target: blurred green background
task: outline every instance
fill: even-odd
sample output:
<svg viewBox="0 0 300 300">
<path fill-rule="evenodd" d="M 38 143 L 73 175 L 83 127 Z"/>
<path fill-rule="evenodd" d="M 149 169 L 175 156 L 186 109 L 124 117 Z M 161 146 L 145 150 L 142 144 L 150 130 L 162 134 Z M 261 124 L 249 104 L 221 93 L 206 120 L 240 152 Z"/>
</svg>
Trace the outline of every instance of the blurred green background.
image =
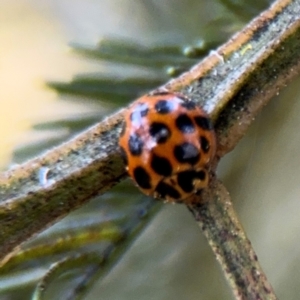
<svg viewBox="0 0 300 300">
<path fill-rule="evenodd" d="M 0 156 L 0 166 L 4 169 L 38 153 L 42 149 L 58 143 L 87 126 L 99 120 L 131 100 L 125 97 L 117 103 L 106 99 L 96 99 L 88 96 L 60 95 L 54 90 L 46 86 L 46 82 L 68 82 L 77 74 L 109 75 L 123 78 L 130 75 L 151 80 L 157 78 L 163 81 L 167 78 L 163 66 L 160 70 L 109 63 L 78 55 L 68 45 L 72 43 L 92 48 L 104 37 L 133 41 L 149 47 L 160 45 L 175 45 L 184 46 L 202 40 L 211 45 L 224 41 L 268 5 L 268 1 L 216 1 L 142 0 L 138 1 L 122 0 L 79 0 L 41 1 L 25 0 L 13 1 L 1 0 L 0 5 L 0 132 L 1 139 Z M 298 299 L 300 292 L 300 243 L 298 237 L 300 233 L 299 213 L 300 209 L 300 153 L 299 149 L 300 139 L 297 129 L 300 124 L 299 113 L 299 83 L 297 79 L 275 98 L 255 120 L 248 133 L 235 150 L 222 160 L 218 173 L 229 189 L 235 207 L 262 265 L 278 296 L 282 299 Z M 142 300 L 159 299 L 232 299 L 231 293 L 206 241 L 186 208 L 180 205 L 165 205 L 114 268 L 103 278 L 91 288 L 85 299 L 138 299 Z M 0 299 L 30 299 L 35 280 L 48 270 L 41 258 L 33 263 L 25 273 L 0 276 Z M 45 299 L 62 299 L 58 292 L 68 289 L 68 285 L 54 286 Z M 119 199 L 123 186 L 96 200 Z M 142 196 L 128 183 L 125 187 L 130 190 L 128 196 L 132 202 Z M 108 209 L 104 204 L 99 211 L 100 219 Z M 80 231 L 80 223 L 75 216 L 72 220 Z M 94 202 L 87 206 L 94 210 L 98 202 Z"/>
</svg>

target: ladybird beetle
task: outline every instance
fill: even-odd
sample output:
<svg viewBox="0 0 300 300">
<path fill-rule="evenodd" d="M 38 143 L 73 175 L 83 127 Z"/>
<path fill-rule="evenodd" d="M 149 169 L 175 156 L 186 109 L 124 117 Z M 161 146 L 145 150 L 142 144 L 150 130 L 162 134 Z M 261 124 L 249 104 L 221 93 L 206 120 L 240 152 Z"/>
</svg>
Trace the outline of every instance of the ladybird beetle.
<svg viewBox="0 0 300 300">
<path fill-rule="evenodd" d="M 215 133 L 211 122 L 207 114 L 192 101 L 178 93 L 163 92 L 152 95 L 146 95 L 133 102 L 124 115 L 125 122 L 119 143 L 121 151 L 127 165 L 127 170 L 129 174 L 145 194 L 172 202 L 184 202 L 185 199 L 208 185 L 210 164 L 215 153 L 216 145 Z"/>
</svg>

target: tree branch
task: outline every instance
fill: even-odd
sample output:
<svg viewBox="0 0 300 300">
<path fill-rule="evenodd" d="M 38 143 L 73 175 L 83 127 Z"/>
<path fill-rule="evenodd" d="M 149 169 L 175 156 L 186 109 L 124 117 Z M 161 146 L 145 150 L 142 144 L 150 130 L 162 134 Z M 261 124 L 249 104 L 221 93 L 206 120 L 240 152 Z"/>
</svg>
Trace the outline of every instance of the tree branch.
<svg viewBox="0 0 300 300">
<path fill-rule="evenodd" d="M 272 300 L 277 299 L 270 284 L 260 266 L 256 255 L 234 211 L 228 191 L 219 180 L 213 179 L 210 184 L 209 188 L 205 190 L 201 196 L 207 201 L 187 206 L 191 212 L 192 212 L 202 231 L 206 237 L 217 259 L 220 264 L 230 286 L 235 296 L 235 299 L 241 300 L 246 299 L 261 299 Z"/>
</svg>

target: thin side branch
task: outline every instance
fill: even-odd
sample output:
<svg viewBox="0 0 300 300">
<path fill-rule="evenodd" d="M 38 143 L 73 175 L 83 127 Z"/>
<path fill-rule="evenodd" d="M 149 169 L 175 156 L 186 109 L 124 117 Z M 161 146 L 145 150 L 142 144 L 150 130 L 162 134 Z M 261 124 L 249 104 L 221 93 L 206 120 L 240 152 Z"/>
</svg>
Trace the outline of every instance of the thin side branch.
<svg viewBox="0 0 300 300">
<path fill-rule="evenodd" d="M 273 300 L 277 299 L 272 288 L 260 266 L 256 255 L 240 224 L 233 208 L 229 193 L 220 181 L 213 179 L 210 184 L 209 188 L 204 191 L 203 197 L 207 201 L 187 206 L 193 214 L 201 229 L 208 241 L 216 257 L 219 262 L 231 288 L 237 300 L 247 300 L 252 299 L 269 300 Z"/>
</svg>

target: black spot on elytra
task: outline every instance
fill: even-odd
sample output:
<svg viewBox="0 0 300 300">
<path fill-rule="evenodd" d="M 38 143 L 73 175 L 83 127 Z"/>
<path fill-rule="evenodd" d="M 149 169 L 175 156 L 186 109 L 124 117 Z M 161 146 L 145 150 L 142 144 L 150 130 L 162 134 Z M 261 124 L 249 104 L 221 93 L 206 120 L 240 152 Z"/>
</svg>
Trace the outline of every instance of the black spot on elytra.
<svg viewBox="0 0 300 300">
<path fill-rule="evenodd" d="M 185 101 L 180 105 L 183 107 L 187 109 L 188 110 L 194 110 L 196 108 L 196 104 L 192 101 Z"/>
<path fill-rule="evenodd" d="M 130 153 L 134 156 L 138 156 L 142 154 L 144 144 L 140 136 L 136 134 L 132 134 L 129 139 L 128 144 L 129 149 Z"/>
<path fill-rule="evenodd" d="M 189 170 L 187 171 L 185 171 L 178 173 L 177 178 L 178 185 L 182 188 L 182 190 L 188 193 L 192 192 L 194 189 L 194 181 L 195 179 L 199 179 L 203 182 L 206 178 L 206 174 L 203 170 L 199 171 Z"/>
<path fill-rule="evenodd" d="M 164 176 L 170 176 L 172 173 L 172 168 L 171 164 L 167 158 L 161 157 L 154 154 L 153 153 L 151 160 L 151 166 L 154 171 L 158 174 Z"/>
<path fill-rule="evenodd" d="M 200 157 L 200 153 L 197 148 L 192 144 L 187 142 L 180 145 L 175 146 L 174 151 L 174 155 L 178 162 L 183 163 L 188 163 L 192 165 L 196 164 L 199 161 Z"/>
<path fill-rule="evenodd" d="M 203 181 L 206 179 L 206 172 L 202 170 L 198 171 L 196 173 L 196 178 L 197 178 Z"/>
<path fill-rule="evenodd" d="M 203 136 L 201 136 L 200 139 L 200 143 L 201 149 L 202 149 L 204 153 L 208 153 L 210 149 L 210 144 L 207 138 Z"/>
<path fill-rule="evenodd" d="M 194 119 L 196 123 L 201 129 L 206 130 L 212 130 L 213 128 L 213 126 L 210 120 L 206 117 L 200 116 L 196 116 Z"/>
<path fill-rule="evenodd" d="M 139 166 L 135 168 L 133 172 L 133 176 L 136 182 L 141 188 L 146 189 L 150 189 L 151 187 L 151 179 L 149 175 L 145 169 L 143 167 Z"/>
<path fill-rule="evenodd" d="M 130 120 L 133 122 L 139 122 L 139 120 L 143 117 L 147 116 L 147 115 L 149 111 L 148 105 L 145 103 L 139 103 L 134 109 L 134 110 L 130 115 Z"/>
<path fill-rule="evenodd" d="M 173 103 L 171 101 L 165 100 L 158 100 L 158 101 L 155 105 L 155 110 L 160 114 L 167 114 L 171 112 L 172 110 L 173 112 L 174 107 Z"/>
<path fill-rule="evenodd" d="M 126 153 L 123 147 L 120 146 L 120 150 L 121 156 L 123 160 L 125 165 L 128 165 L 128 158 Z"/>
<path fill-rule="evenodd" d="M 170 136 L 171 134 L 171 133 L 168 127 L 163 123 L 157 122 L 153 122 L 150 126 L 149 131 L 150 135 L 155 139 L 157 143 L 161 144 L 166 142 Z"/>
<path fill-rule="evenodd" d="M 140 115 L 143 117 L 147 116 L 147 115 L 149 111 L 148 107 L 140 111 Z"/>
<path fill-rule="evenodd" d="M 175 200 L 180 198 L 180 194 L 175 188 L 168 184 L 163 182 L 161 182 L 157 185 L 156 190 L 156 191 L 160 196 L 160 197 L 164 199 L 165 198 L 168 196 L 171 198 L 173 198 Z"/>
<path fill-rule="evenodd" d="M 195 171 L 184 171 L 177 174 L 177 182 L 179 186 L 180 186 L 182 190 L 188 193 L 192 192 L 194 188 L 193 181 L 195 179 L 196 173 Z"/>
<path fill-rule="evenodd" d="M 175 121 L 176 126 L 181 132 L 186 134 L 187 133 L 191 133 L 195 131 L 194 125 L 192 121 L 188 115 L 186 114 L 182 114 L 178 116 Z"/>
</svg>

